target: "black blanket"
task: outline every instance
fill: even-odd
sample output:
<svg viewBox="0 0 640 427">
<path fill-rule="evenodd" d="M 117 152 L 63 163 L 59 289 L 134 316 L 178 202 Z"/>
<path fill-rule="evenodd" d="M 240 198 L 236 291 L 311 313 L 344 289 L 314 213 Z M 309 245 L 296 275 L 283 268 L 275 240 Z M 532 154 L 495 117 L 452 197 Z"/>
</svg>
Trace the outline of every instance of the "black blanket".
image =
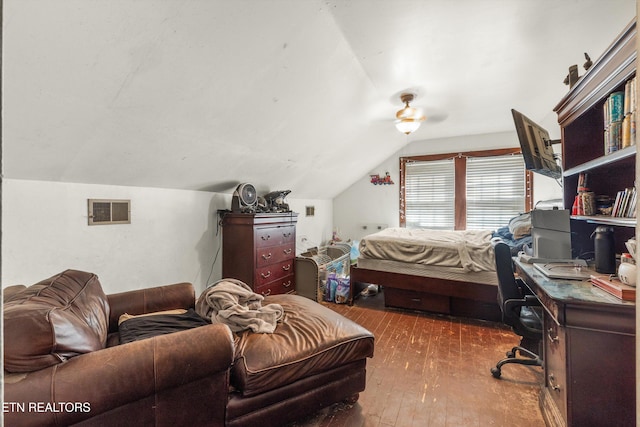
<svg viewBox="0 0 640 427">
<path fill-rule="evenodd" d="M 123 321 L 119 326 L 120 343 L 122 344 L 161 335 L 185 330 L 210 324 L 207 320 L 198 315 L 193 309 L 189 309 L 185 314 L 160 314 L 136 317 Z"/>
</svg>

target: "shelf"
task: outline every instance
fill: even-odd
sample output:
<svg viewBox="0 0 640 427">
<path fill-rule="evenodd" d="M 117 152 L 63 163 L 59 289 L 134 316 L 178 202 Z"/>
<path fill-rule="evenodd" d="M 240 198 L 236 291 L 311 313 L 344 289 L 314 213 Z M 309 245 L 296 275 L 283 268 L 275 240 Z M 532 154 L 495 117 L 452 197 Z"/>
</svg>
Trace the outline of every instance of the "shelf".
<svg viewBox="0 0 640 427">
<path fill-rule="evenodd" d="M 615 88 L 629 79 L 635 74 L 637 53 L 636 44 L 636 23 L 634 19 L 614 41 L 601 57 L 595 60 L 593 64 L 577 82 L 554 109 L 558 114 L 558 121 L 561 127 L 566 127 L 595 105 L 599 105 Z"/>
<path fill-rule="evenodd" d="M 619 226 L 628 227 L 635 227 L 637 222 L 636 218 L 617 217 L 605 216 L 604 215 L 598 216 L 580 216 L 572 215 L 570 219 L 581 220 L 591 223 L 607 225 Z"/>
<path fill-rule="evenodd" d="M 571 176 L 603 166 L 607 166 L 619 161 L 636 155 L 637 148 L 634 144 L 633 146 L 627 147 L 611 154 L 605 155 L 564 171 L 562 176 L 566 177 Z"/>
</svg>

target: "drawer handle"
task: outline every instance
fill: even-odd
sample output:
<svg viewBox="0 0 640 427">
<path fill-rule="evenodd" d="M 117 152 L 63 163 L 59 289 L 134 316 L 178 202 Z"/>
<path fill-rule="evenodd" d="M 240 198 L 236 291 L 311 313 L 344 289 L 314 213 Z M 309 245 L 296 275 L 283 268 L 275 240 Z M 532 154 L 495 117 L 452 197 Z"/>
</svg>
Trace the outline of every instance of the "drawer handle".
<svg viewBox="0 0 640 427">
<path fill-rule="evenodd" d="M 266 254 L 262 254 L 262 258 L 265 260 L 267 260 L 271 258 L 272 256 L 272 254 L 270 253 Z"/>
<path fill-rule="evenodd" d="M 551 389 L 559 392 L 561 389 L 561 387 L 559 385 L 555 384 L 555 378 L 553 374 L 551 372 L 548 377 L 548 379 L 549 385 Z"/>
<path fill-rule="evenodd" d="M 262 292 L 262 295 L 265 296 L 265 297 L 270 295 L 271 293 L 271 289 L 269 288 L 266 292 Z"/>
<path fill-rule="evenodd" d="M 264 241 L 266 241 L 270 239 L 272 237 L 269 235 L 265 235 L 267 236 L 261 236 L 261 239 Z"/>
<path fill-rule="evenodd" d="M 284 254 L 288 255 L 292 253 L 292 249 L 284 249 L 283 252 Z"/>
<path fill-rule="evenodd" d="M 559 341 L 559 337 L 557 335 L 555 336 L 552 335 L 553 331 L 552 327 L 551 329 L 550 327 L 547 332 L 547 334 L 548 338 L 551 343 L 555 343 Z"/>
<path fill-rule="evenodd" d="M 291 236 L 292 233 L 290 232 L 286 233 L 283 233 L 283 237 L 287 238 Z"/>
<path fill-rule="evenodd" d="M 290 287 L 292 283 L 291 284 L 291 280 L 288 281 L 284 283 L 283 284 L 283 285 L 285 288 L 289 288 Z"/>
<path fill-rule="evenodd" d="M 261 273 L 261 277 L 266 279 L 267 278 L 271 276 L 271 271 L 269 271 L 265 274 L 266 273 Z"/>
<path fill-rule="evenodd" d="M 289 264 L 285 266 L 282 266 L 282 269 L 285 271 L 289 271 L 291 269 L 291 265 Z"/>
</svg>

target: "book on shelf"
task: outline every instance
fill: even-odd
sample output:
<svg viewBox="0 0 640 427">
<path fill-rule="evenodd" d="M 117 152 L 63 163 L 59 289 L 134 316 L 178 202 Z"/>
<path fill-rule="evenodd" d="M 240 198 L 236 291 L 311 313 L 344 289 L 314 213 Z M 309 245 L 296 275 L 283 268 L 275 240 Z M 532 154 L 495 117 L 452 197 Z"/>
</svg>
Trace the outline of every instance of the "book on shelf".
<svg viewBox="0 0 640 427">
<path fill-rule="evenodd" d="M 613 204 L 611 216 L 613 217 L 626 218 L 635 218 L 636 216 L 637 192 L 635 187 L 629 187 L 624 190 L 618 191 Z"/>
<path fill-rule="evenodd" d="M 634 77 L 625 83 L 624 98 L 624 114 L 627 115 L 633 112 L 635 112 L 636 108 L 636 77 Z"/>
<path fill-rule="evenodd" d="M 619 150 L 635 144 L 636 140 L 636 76 L 625 83 L 623 90 L 618 91 L 611 93 L 603 103 L 604 137 L 604 154 L 610 154 Z"/>
<path fill-rule="evenodd" d="M 615 276 L 607 274 L 599 274 L 597 275 L 591 275 L 590 281 L 595 286 L 625 301 L 635 301 L 636 293 L 636 288 L 623 283 Z"/>
</svg>

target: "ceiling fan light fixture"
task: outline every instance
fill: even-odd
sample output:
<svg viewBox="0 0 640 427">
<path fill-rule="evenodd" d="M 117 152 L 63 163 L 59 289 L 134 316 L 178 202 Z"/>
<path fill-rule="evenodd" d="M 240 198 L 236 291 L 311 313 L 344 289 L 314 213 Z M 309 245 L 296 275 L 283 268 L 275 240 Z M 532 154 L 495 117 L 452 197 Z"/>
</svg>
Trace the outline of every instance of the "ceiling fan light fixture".
<svg viewBox="0 0 640 427">
<path fill-rule="evenodd" d="M 405 93 L 401 95 L 401 100 L 405 103 L 405 107 L 396 113 L 396 117 L 395 126 L 399 131 L 408 135 L 409 134 L 417 130 L 420 126 L 421 122 L 425 120 L 425 116 L 423 114 L 421 109 L 410 107 L 409 102 L 413 101 L 416 95 L 409 93 Z"/>
<path fill-rule="evenodd" d="M 399 131 L 407 135 L 411 133 L 416 131 L 420 126 L 422 120 L 406 119 L 402 119 L 400 120 L 396 120 L 395 125 L 398 130 Z"/>
</svg>

